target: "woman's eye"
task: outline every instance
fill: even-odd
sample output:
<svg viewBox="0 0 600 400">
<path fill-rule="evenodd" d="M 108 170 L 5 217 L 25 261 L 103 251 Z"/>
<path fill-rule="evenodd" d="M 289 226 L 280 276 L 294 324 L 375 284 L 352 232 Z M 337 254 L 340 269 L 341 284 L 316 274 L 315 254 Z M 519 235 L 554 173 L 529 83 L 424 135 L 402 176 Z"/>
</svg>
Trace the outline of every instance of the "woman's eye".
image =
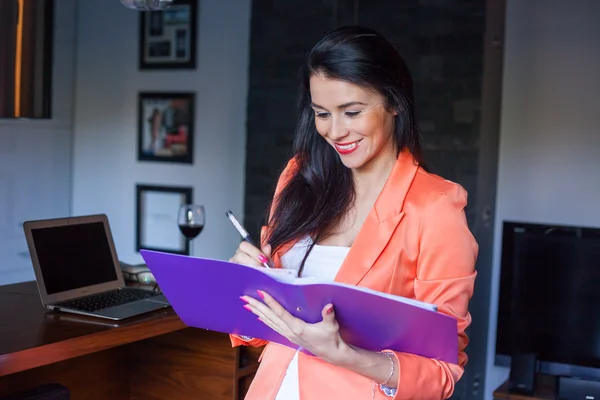
<svg viewBox="0 0 600 400">
<path fill-rule="evenodd" d="M 348 111 L 344 114 L 349 117 L 353 117 L 357 116 L 360 112 L 361 111 Z"/>
<path fill-rule="evenodd" d="M 329 115 L 329 113 L 319 112 L 315 112 L 316 117 L 323 119 L 328 117 Z"/>
</svg>

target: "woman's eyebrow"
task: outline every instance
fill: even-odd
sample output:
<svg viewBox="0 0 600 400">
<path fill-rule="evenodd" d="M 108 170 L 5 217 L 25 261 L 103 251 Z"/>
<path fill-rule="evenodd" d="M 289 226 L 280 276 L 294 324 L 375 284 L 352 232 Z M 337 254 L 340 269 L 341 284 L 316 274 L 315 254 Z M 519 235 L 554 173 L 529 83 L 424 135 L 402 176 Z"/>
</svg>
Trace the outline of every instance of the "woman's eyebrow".
<svg viewBox="0 0 600 400">
<path fill-rule="evenodd" d="M 358 101 L 352 101 L 340 105 L 336 108 L 341 109 L 343 109 L 352 106 L 357 105 L 361 105 L 365 106 L 368 104 Z M 323 109 L 321 110 L 326 110 L 326 108 L 317 104 L 313 102 L 311 102 L 311 106 L 314 108 Z"/>
</svg>

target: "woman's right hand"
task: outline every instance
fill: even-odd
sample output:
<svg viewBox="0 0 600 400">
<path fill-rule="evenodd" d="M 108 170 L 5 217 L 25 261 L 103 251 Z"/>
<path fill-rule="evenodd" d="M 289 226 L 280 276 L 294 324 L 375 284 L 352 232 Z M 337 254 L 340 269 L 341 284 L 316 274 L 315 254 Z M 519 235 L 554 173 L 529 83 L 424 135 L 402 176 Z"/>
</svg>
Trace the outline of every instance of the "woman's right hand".
<svg viewBox="0 0 600 400">
<path fill-rule="evenodd" d="M 271 246 L 267 244 L 267 245 L 262 248 L 262 250 L 251 244 L 247 241 L 242 241 L 233 257 L 228 261 L 235 263 L 244 265 L 259 266 L 263 266 L 263 263 L 268 263 L 271 256 Z"/>
</svg>

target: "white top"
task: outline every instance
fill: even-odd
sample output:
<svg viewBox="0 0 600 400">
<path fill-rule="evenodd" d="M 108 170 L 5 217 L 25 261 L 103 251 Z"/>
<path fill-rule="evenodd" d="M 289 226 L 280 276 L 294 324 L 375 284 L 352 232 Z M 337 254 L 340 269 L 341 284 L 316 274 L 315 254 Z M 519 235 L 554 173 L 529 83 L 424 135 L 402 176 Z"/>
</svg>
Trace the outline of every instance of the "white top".
<svg viewBox="0 0 600 400">
<path fill-rule="evenodd" d="M 348 247 L 315 245 L 312 249 L 306 261 L 301 278 L 313 278 L 319 281 L 333 281 L 339 270 L 350 248 Z M 298 353 L 297 351 L 288 367 L 284 379 L 277 395 L 276 400 L 299 400 L 298 367 Z M 282 267 L 292 269 L 298 270 L 307 250 L 312 242 L 310 237 L 299 241 L 281 257 Z"/>
</svg>

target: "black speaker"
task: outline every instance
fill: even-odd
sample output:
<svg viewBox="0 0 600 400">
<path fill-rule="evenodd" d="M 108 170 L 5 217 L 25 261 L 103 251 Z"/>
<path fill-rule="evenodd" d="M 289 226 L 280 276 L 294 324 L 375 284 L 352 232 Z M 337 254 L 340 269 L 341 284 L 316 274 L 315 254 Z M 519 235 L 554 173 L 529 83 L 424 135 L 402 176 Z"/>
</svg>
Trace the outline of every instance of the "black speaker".
<svg viewBox="0 0 600 400">
<path fill-rule="evenodd" d="M 594 400 L 600 399 L 600 381 L 596 380 L 575 378 L 576 377 L 560 377 L 558 381 L 558 399 L 563 400 Z"/>
<path fill-rule="evenodd" d="M 512 356 L 509 383 L 509 391 L 513 393 L 528 394 L 533 394 L 535 389 L 537 371 L 538 369 L 538 362 L 536 354 L 516 354 Z"/>
</svg>

